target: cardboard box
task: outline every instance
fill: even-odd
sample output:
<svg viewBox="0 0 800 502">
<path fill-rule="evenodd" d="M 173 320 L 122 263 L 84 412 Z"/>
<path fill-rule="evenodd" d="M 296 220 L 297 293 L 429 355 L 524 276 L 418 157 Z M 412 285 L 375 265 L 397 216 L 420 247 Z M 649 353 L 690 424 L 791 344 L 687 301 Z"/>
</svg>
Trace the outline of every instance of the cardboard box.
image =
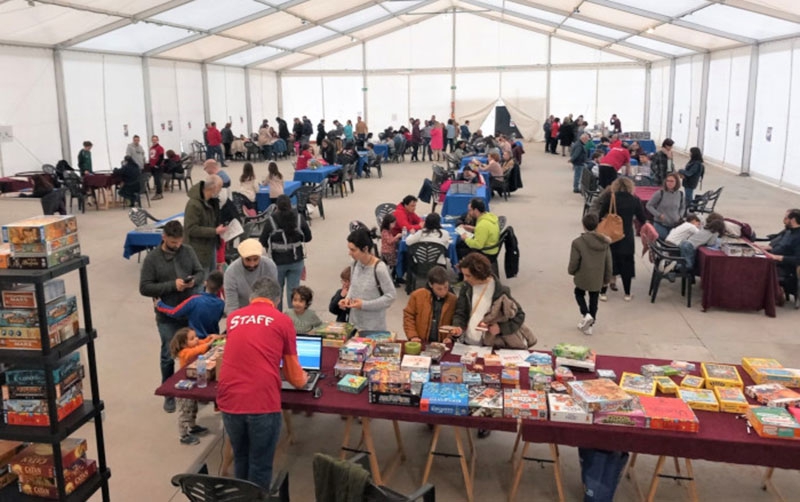
<svg viewBox="0 0 800 502">
<path fill-rule="evenodd" d="M 5 308 L 0 311 L 0 327 L 39 328 L 39 316 L 38 310 L 24 309 L 11 309 Z M 70 295 L 49 303 L 45 307 L 48 326 L 51 326 L 73 313 L 77 312 L 77 299 L 74 295 Z"/>
<path fill-rule="evenodd" d="M 742 357 L 742 366 L 745 371 L 752 375 L 751 371 L 758 368 L 783 368 L 783 366 L 780 362 L 775 359 L 769 358 Z"/>
<path fill-rule="evenodd" d="M 577 360 L 583 360 L 589 357 L 591 350 L 590 348 L 585 346 L 565 343 L 560 343 L 553 347 L 552 352 L 554 356 Z"/>
<path fill-rule="evenodd" d="M 665 376 L 657 376 L 652 379 L 655 381 L 658 391 L 665 394 L 677 394 L 679 388 L 677 384 L 673 381 L 671 377 Z"/>
<path fill-rule="evenodd" d="M 334 376 L 338 378 L 343 377 L 347 375 L 360 375 L 362 371 L 363 365 L 361 362 L 355 361 L 351 361 L 339 359 L 334 367 Z"/>
<path fill-rule="evenodd" d="M 11 223 L 2 226 L 2 237 L 4 242 L 8 242 L 12 244 L 30 244 L 40 242 L 52 241 L 73 233 L 77 233 L 77 220 L 74 215 L 58 216 L 37 216 Z"/>
<path fill-rule="evenodd" d="M 18 475 L 46 477 L 51 478 L 55 477 L 55 470 L 52 445 L 39 443 L 34 443 L 25 448 L 10 461 L 11 470 Z M 71 465 L 86 454 L 88 442 L 84 439 L 70 437 L 61 442 L 62 465 Z"/>
<path fill-rule="evenodd" d="M 420 384 L 424 384 L 430 382 L 431 378 L 431 373 L 428 371 L 410 371 L 410 379 L 412 384 L 416 383 Z"/>
<path fill-rule="evenodd" d="M 41 328 L 0 327 L 0 347 L 9 348 L 42 349 L 41 336 Z M 74 312 L 67 317 L 48 327 L 48 334 L 51 348 L 64 341 L 76 335 L 79 331 L 79 320 L 78 313 Z"/>
<path fill-rule="evenodd" d="M 527 362 L 532 366 L 547 366 L 552 367 L 553 363 L 552 355 L 547 353 L 533 351 L 526 359 L 526 363 Z"/>
<path fill-rule="evenodd" d="M 49 407 L 46 399 L 9 399 L 3 401 L 3 409 L 6 422 L 10 425 L 18 425 L 49 426 Z M 71 388 L 57 400 L 57 415 L 59 421 L 63 420 L 83 404 L 82 385 L 78 384 Z"/>
<path fill-rule="evenodd" d="M 513 366 L 503 366 L 501 373 L 501 383 L 504 385 L 509 385 L 514 386 L 519 385 L 520 377 L 520 371 L 519 367 Z"/>
<path fill-rule="evenodd" d="M 17 480 L 17 475 L 10 470 L 9 465 L 10 460 L 23 448 L 24 444 L 21 442 L 16 441 L 0 440 L 0 489 L 8 485 Z"/>
<path fill-rule="evenodd" d="M 440 363 L 441 375 L 440 379 L 442 383 L 463 383 L 464 364 L 453 362 L 445 362 Z"/>
<path fill-rule="evenodd" d="M 630 410 L 603 411 L 594 413 L 594 424 L 645 428 L 649 426 L 647 417 L 646 417 L 637 397 L 633 402 Z"/>
<path fill-rule="evenodd" d="M 47 269 L 65 263 L 74 259 L 81 255 L 81 249 L 79 244 L 77 244 L 66 248 L 63 248 L 52 254 L 45 256 L 25 256 L 21 254 L 17 254 L 17 256 L 12 256 L 9 261 L 9 269 Z"/>
<path fill-rule="evenodd" d="M 800 387 L 800 369 L 786 368 L 770 368 L 765 367 L 761 368 L 754 368 L 748 373 L 756 384 L 775 383 L 779 383 L 787 387 L 797 388 Z"/>
<path fill-rule="evenodd" d="M 715 394 L 720 406 L 720 411 L 728 413 L 742 414 L 746 413 L 749 405 L 743 393 L 742 389 L 731 387 L 715 387 L 714 390 Z"/>
<path fill-rule="evenodd" d="M 4 244 L 0 244 L 0 269 L 9 269 L 11 255 L 10 244 L 6 243 L 2 243 Z"/>
<path fill-rule="evenodd" d="M 339 360 L 346 361 L 354 361 L 362 363 L 372 354 L 373 344 L 366 341 L 355 341 L 351 338 L 339 349 Z"/>
<path fill-rule="evenodd" d="M 633 402 L 633 397 L 627 393 L 614 382 L 607 379 L 592 379 L 594 380 L 572 381 L 567 384 L 570 393 L 581 406 L 588 411 L 596 412 L 601 411 L 630 410 Z"/>
<path fill-rule="evenodd" d="M 18 284 L 13 287 L 2 291 L 2 306 L 6 309 L 37 309 L 36 303 L 35 286 L 32 284 Z M 63 280 L 59 279 L 54 279 L 45 282 L 43 286 L 46 305 L 65 296 L 66 295 L 65 284 Z"/>
<path fill-rule="evenodd" d="M 481 385 L 477 385 L 469 387 L 469 401 L 470 415 L 474 416 L 489 417 L 503 417 L 503 394 L 502 390 L 496 387 Z"/>
<path fill-rule="evenodd" d="M 537 391 L 518 389 L 503 389 L 503 395 L 504 417 L 511 418 L 521 418 L 535 420 L 547 420 L 548 414 L 546 393 Z"/>
<path fill-rule="evenodd" d="M 12 256 L 47 256 L 55 253 L 64 248 L 72 246 L 79 243 L 77 233 L 72 233 L 56 239 L 45 241 L 40 241 L 32 243 L 26 243 L 10 244 Z"/>
<path fill-rule="evenodd" d="M 3 385 L 1 391 L 3 400 L 14 399 L 47 399 L 47 387 L 44 385 Z M 80 365 L 64 377 L 60 382 L 55 384 L 55 389 L 56 399 L 58 399 L 72 387 L 82 381 L 84 377 L 84 367 Z"/>
<path fill-rule="evenodd" d="M 396 339 L 396 333 L 390 331 L 376 330 L 374 331 L 368 330 L 364 331 L 358 331 L 358 337 L 372 340 L 377 343 L 386 342 L 394 342 Z"/>
<path fill-rule="evenodd" d="M 334 322 L 333 321 L 324 324 L 312 331 L 312 334 L 323 338 L 330 339 L 346 340 L 351 337 L 355 328 L 350 323 Z"/>
<path fill-rule="evenodd" d="M 769 407 L 783 407 L 800 404 L 800 393 L 789 389 L 784 386 L 785 385 L 774 383 L 749 386 L 745 388 L 746 395 L 756 400 L 760 403 Z"/>
<path fill-rule="evenodd" d="M 374 371 L 384 370 L 391 371 L 400 371 L 400 361 L 396 359 L 384 358 L 372 356 L 365 361 L 363 368 L 363 374 L 367 376 Z"/>
<path fill-rule="evenodd" d="M 563 357 L 556 357 L 556 366 L 568 367 L 574 370 L 579 370 L 593 372 L 596 370 L 596 351 L 591 350 L 585 359 L 579 359 Z"/>
<path fill-rule="evenodd" d="M 391 358 L 400 361 L 402 354 L 402 344 L 393 342 L 378 342 L 373 349 L 372 354 L 374 357 Z"/>
<path fill-rule="evenodd" d="M 641 396 L 655 396 L 656 390 L 656 382 L 651 378 L 641 375 L 627 372 L 623 372 L 619 385 L 622 389 L 630 394 Z"/>
<path fill-rule="evenodd" d="M 707 363 L 701 363 L 701 373 L 706 381 L 706 386 L 709 390 L 715 387 L 726 387 L 743 388 L 743 383 L 736 367 L 732 365 L 719 364 L 715 363 Z"/>
<path fill-rule="evenodd" d="M 347 374 L 337 384 L 337 389 L 344 392 L 355 394 L 357 394 L 364 390 L 367 384 L 367 378 L 362 376 Z"/>
<path fill-rule="evenodd" d="M 64 470 L 65 484 L 65 493 L 69 495 L 91 477 L 97 473 L 97 466 L 95 460 L 88 460 L 84 458 L 77 461 Z M 32 496 L 58 500 L 59 496 L 55 478 L 43 478 L 23 479 L 21 476 L 19 484 L 20 492 Z"/>
<path fill-rule="evenodd" d="M 713 391 L 706 389 L 698 389 L 680 388 L 678 394 L 678 396 L 690 407 L 696 410 L 700 410 L 718 412 L 720 411 L 719 404 Z"/>
<path fill-rule="evenodd" d="M 699 422 L 694 412 L 682 399 L 675 398 L 655 397 L 643 396 L 639 398 L 639 403 L 648 421 L 648 427 L 654 429 L 668 430 L 682 432 L 699 432 Z"/>
<path fill-rule="evenodd" d="M 406 371 L 372 370 L 367 377 L 369 381 L 370 391 L 385 393 L 402 393 L 407 392 L 411 389 L 410 372 Z"/>
<path fill-rule="evenodd" d="M 402 359 L 401 369 L 407 371 L 422 371 L 429 372 L 431 364 L 431 358 L 426 356 L 404 355 Z"/>
<path fill-rule="evenodd" d="M 420 411 L 424 413 L 460 416 L 466 416 L 470 414 L 469 403 L 469 394 L 468 387 L 464 384 L 430 382 L 423 386 L 420 404 Z"/>
<path fill-rule="evenodd" d="M 21 369 L 13 369 L 5 371 L 6 385 L 46 385 L 44 369 Z M 80 365 L 80 352 L 73 352 L 62 360 L 60 365 L 56 368 L 52 370 L 53 374 L 54 383 L 59 383 Z"/>
<path fill-rule="evenodd" d="M 680 387 L 684 388 L 693 389 L 702 389 L 705 384 L 704 378 L 696 376 L 691 375 L 687 375 L 681 380 Z"/>
<path fill-rule="evenodd" d="M 758 435 L 765 438 L 788 439 L 800 439 L 800 425 L 790 413 L 785 409 L 772 407 L 754 406 L 747 409 L 746 415 L 751 424 Z"/>
<path fill-rule="evenodd" d="M 574 400 L 571 396 L 563 394 L 557 394 L 551 393 L 547 395 L 548 401 L 550 420 L 556 422 L 563 422 L 588 424 L 592 423 L 593 417 L 592 413 L 588 412 Z"/>
<path fill-rule="evenodd" d="M 400 406 L 419 407 L 422 388 L 422 384 L 411 384 L 408 390 L 401 392 L 386 393 L 375 390 L 370 386 L 368 394 L 369 402 L 372 404 L 399 405 Z"/>
</svg>

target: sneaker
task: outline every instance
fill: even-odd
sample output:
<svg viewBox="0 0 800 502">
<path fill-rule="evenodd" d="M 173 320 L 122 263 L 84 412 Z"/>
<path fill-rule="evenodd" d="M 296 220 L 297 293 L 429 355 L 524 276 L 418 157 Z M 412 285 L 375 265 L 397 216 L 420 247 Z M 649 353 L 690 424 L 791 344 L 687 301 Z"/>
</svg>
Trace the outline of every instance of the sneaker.
<svg viewBox="0 0 800 502">
<path fill-rule="evenodd" d="M 157 195 L 153 196 L 152 200 L 159 200 L 163 199 L 163 194 L 155 194 Z"/>
<path fill-rule="evenodd" d="M 180 443 L 186 445 L 195 445 L 200 443 L 200 442 L 199 438 L 194 435 L 190 433 L 185 435 L 180 438 Z"/>
<path fill-rule="evenodd" d="M 593 326 L 589 326 L 584 330 L 582 330 L 585 335 L 592 335 L 593 333 Z"/>
<path fill-rule="evenodd" d="M 578 324 L 578 329 L 582 330 L 580 331 L 584 331 L 588 328 L 591 327 L 594 322 L 594 318 L 590 315 L 592 314 L 587 313 Z"/>
<path fill-rule="evenodd" d="M 487 438 L 491 434 L 491 430 L 485 429 L 478 429 L 477 436 L 478 439 L 482 439 Z"/>
<path fill-rule="evenodd" d="M 624 301 L 629 302 L 632 300 L 632 295 L 627 295 L 624 297 Z"/>
<path fill-rule="evenodd" d="M 666 274 L 665 273 L 665 277 L 670 283 L 674 283 L 676 279 L 676 273 L 673 271 Z"/>
<path fill-rule="evenodd" d="M 616 283 L 611 283 L 609 286 L 609 288 L 613 291 L 618 291 L 618 287 L 617 287 Z"/>
<path fill-rule="evenodd" d="M 673 271 L 675 270 L 677 263 L 673 261 L 671 261 L 665 266 L 663 270 L 663 274 L 668 274 Z"/>
<path fill-rule="evenodd" d="M 607 295 L 602 293 L 599 296 L 599 300 L 603 302 L 606 302 L 608 299 Z"/>
<path fill-rule="evenodd" d="M 206 434 L 210 431 L 209 430 L 208 428 L 197 425 L 195 425 L 189 428 L 189 434 L 192 435 L 197 436 L 201 436 Z"/>
<path fill-rule="evenodd" d="M 174 413 L 176 410 L 176 403 L 175 398 L 171 397 L 166 397 L 164 401 L 163 408 L 165 412 L 170 413 Z"/>
</svg>

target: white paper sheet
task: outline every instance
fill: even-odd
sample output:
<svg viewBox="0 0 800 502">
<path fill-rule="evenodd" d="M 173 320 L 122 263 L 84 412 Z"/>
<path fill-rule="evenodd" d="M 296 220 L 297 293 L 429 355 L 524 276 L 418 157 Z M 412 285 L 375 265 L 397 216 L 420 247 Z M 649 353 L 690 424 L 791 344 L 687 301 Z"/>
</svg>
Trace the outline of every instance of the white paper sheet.
<svg viewBox="0 0 800 502">
<path fill-rule="evenodd" d="M 479 358 L 492 353 L 492 347 L 472 345 L 469 345 L 461 343 L 454 343 L 451 351 L 452 355 L 461 356 L 471 352 L 476 352 Z"/>
</svg>

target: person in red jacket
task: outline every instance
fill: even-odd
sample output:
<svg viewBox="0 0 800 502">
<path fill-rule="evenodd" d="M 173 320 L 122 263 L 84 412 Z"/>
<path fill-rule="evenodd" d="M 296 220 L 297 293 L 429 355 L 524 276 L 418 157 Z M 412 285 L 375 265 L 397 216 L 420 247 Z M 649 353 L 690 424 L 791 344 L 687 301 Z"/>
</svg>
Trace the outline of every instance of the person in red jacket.
<svg viewBox="0 0 800 502">
<path fill-rule="evenodd" d="M 153 200 L 158 200 L 163 198 L 163 185 L 162 178 L 164 159 L 164 149 L 159 143 L 159 137 L 154 135 L 151 139 L 151 146 L 149 150 L 149 158 L 148 165 L 153 175 L 154 182 L 156 189 L 156 194 L 153 198 Z"/>
<path fill-rule="evenodd" d="M 221 133 L 216 126 L 216 122 L 211 122 L 207 132 L 207 140 L 208 142 L 206 155 L 207 159 L 218 159 L 222 167 L 226 167 L 224 155 L 223 155 L 221 146 L 222 142 L 222 137 Z"/>
<path fill-rule="evenodd" d="M 553 154 L 557 154 L 558 136 L 559 131 L 560 127 L 560 118 L 555 117 L 551 125 L 549 142 L 550 148 L 549 152 Z"/>
<path fill-rule="evenodd" d="M 422 228 L 422 220 L 415 212 L 417 202 L 417 198 L 411 195 L 407 195 L 396 208 L 393 215 L 396 217 L 396 223 L 392 231 L 393 235 L 401 233 L 403 229 L 407 229 L 409 232 L 413 232 Z"/>
</svg>

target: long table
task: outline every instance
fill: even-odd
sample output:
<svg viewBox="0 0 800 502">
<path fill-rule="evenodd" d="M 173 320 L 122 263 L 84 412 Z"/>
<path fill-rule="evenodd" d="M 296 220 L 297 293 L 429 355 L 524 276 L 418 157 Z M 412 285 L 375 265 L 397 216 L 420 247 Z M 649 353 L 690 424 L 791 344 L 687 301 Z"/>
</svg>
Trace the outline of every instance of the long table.
<svg viewBox="0 0 800 502">
<path fill-rule="evenodd" d="M 453 184 L 448 191 L 441 211 L 442 217 L 449 216 L 459 216 L 467 212 L 470 200 L 477 197 L 484 199 L 486 206 L 486 210 L 489 211 L 490 192 L 486 185 L 478 185 L 475 194 L 468 194 L 454 193 L 454 188 L 455 184 Z"/>
<path fill-rule="evenodd" d="M 342 165 L 327 165 L 312 169 L 307 168 L 303 170 L 295 171 L 294 176 L 294 181 L 303 183 L 320 184 L 324 182 L 327 178 L 329 176 L 337 171 L 342 169 Z"/>
<path fill-rule="evenodd" d="M 448 248 L 448 258 L 450 261 L 451 266 L 453 266 L 458 262 L 458 258 L 456 250 L 457 241 L 460 238 L 453 225 L 443 224 L 442 226 L 443 230 L 449 233 L 451 237 L 450 244 Z M 398 258 L 396 268 L 396 273 L 398 277 L 403 277 L 404 275 L 409 246 L 407 244 L 405 239 L 401 239 L 398 248 Z"/>
<path fill-rule="evenodd" d="M 482 164 L 488 163 L 488 157 L 484 155 L 471 155 L 462 157 L 460 164 L 460 168 L 461 170 L 473 160 L 478 160 Z"/>
<path fill-rule="evenodd" d="M 743 257 L 729 256 L 721 251 L 702 246 L 697 251 L 696 268 L 702 282 L 702 307 L 704 312 L 713 307 L 744 311 L 757 311 L 763 309 L 768 317 L 776 317 L 776 305 L 782 294 L 778 279 L 776 262 L 765 257 Z"/>
<path fill-rule="evenodd" d="M 135 254 L 157 247 L 162 242 L 162 228 L 168 222 L 175 219 L 183 219 L 184 213 L 180 213 L 170 217 L 148 225 L 132 230 L 127 233 L 124 245 L 123 257 L 128 259 Z"/>
<path fill-rule="evenodd" d="M 267 209 L 270 204 L 270 194 L 268 186 L 261 186 L 256 195 L 256 203 L 258 212 L 260 213 Z M 292 197 L 294 193 L 302 184 L 300 181 L 284 181 L 284 192 L 287 196 Z M 296 203 L 296 199 L 294 199 L 292 203 Z"/>
</svg>

